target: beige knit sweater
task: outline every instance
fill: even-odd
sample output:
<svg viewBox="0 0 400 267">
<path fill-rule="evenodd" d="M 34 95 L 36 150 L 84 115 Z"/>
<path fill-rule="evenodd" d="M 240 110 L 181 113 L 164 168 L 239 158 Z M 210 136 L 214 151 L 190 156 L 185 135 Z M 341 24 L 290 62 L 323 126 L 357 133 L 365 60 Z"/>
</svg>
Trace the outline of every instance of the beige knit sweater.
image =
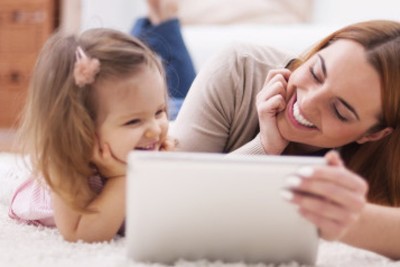
<svg viewBox="0 0 400 267">
<path fill-rule="evenodd" d="M 206 152 L 220 152 L 225 153 L 234 151 L 238 153 L 251 154 L 264 154 L 258 134 L 259 133 L 258 118 L 255 103 L 257 93 L 261 90 L 268 72 L 272 69 L 285 67 L 293 57 L 293 56 L 269 47 L 250 44 L 239 44 L 223 52 L 204 65 L 195 80 L 186 98 L 179 114 L 170 131 L 171 136 L 178 140 L 177 151 Z"/>
</svg>

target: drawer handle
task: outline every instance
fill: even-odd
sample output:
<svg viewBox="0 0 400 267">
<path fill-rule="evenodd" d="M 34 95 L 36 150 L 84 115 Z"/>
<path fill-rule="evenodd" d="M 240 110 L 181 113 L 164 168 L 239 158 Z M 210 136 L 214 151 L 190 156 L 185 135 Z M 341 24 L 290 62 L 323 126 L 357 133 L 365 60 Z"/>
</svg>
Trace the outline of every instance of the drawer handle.
<svg viewBox="0 0 400 267">
<path fill-rule="evenodd" d="M 15 23 L 20 23 L 24 21 L 25 19 L 26 21 L 26 13 L 19 10 L 12 12 L 12 22 Z"/>
<path fill-rule="evenodd" d="M 45 11 L 41 10 L 34 11 L 30 12 L 19 10 L 15 10 L 14 12 L 13 10 L 11 17 L 11 21 L 14 23 L 41 23 L 45 22 L 46 18 L 46 14 Z"/>
<path fill-rule="evenodd" d="M 19 72 L 15 71 L 12 71 L 10 74 L 10 81 L 13 83 L 17 83 L 21 82 L 23 77 L 22 76 Z"/>
</svg>

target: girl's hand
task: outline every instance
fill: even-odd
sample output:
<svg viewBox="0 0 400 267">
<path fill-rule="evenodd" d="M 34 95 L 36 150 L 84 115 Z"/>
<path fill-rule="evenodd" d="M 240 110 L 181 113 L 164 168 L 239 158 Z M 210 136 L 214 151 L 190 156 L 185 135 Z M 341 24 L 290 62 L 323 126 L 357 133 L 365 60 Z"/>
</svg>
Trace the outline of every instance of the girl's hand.
<svg viewBox="0 0 400 267">
<path fill-rule="evenodd" d="M 288 144 L 288 141 L 283 138 L 278 130 L 276 118 L 277 114 L 286 108 L 287 81 L 291 73 L 289 69 L 279 69 L 275 70 L 271 70 L 268 74 L 262 90 L 257 95 L 256 103 L 259 121 L 261 142 L 266 153 L 272 155 L 276 155 L 281 154 Z"/>
<path fill-rule="evenodd" d="M 162 151 L 174 151 L 177 143 L 177 140 L 175 139 L 170 138 L 172 137 L 165 137 L 167 138 L 163 141 L 161 146 L 159 150 Z"/>
<path fill-rule="evenodd" d="M 96 166 L 98 170 L 101 175 L 107 178 L 121 177 L 126 175 L 126 163 L 118 159 L 113 155 L 111 150 L 108 144 L 106 143 L 100 147 L 100 143 L 97 137 L 94 148 L 92 161 Z"/>
<path fill-rule="evenodd" d="M 337 152 L 331 150 L 325 157 L 329 166 L 307 167 L 300 169 L 297 173 L 298 177 L 295 176 L 288 179 L 288 184 L 293 195 L 289 195 L 290 201 L 298 205 L 300 213 L 308 220 L 317 226 L 321 237 L 327 240 L 337 240 L 342 238 L 353 224 L 358 220 L 363 209 L 366 204 L 366 196 L 368 189 L 367 183 L 360 177 L 346 168 Z"/>
</svg>

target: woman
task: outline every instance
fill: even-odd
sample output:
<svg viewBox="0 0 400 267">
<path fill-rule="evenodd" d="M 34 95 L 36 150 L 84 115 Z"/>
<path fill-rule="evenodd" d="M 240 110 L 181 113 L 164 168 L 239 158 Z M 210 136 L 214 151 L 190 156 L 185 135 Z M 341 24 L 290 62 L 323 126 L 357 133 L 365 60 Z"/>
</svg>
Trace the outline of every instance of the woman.
<svg viewBox="0 0 400 267">
<path fill-rule="evenodd" d="M 319 228 L 321 236 L 328 240 L 338 240 L 394 258 L 400 258 L 400 227 L 392 227 L 400 224 L 400 161 L 400 74 L 400 23 L 391 21 L 369 21 L 348 26 L 329 35 L 302 57 L 295 58 L 270 48 L 251 45 L 243 45 L 225 52 L 204 67 L 195 80 L 172 129 L 172 134 L 178 141 L 178 150 L 212 152 L 229 152 L 254 154 L 322 155 L 334 147 L 341 153 L 331 152 L 326 155 L 328 166 L 303 171 L 298 174 L 298 179 L 290 181 L 291 189 L 285 195 L 290 201 L 299 206 L 299 212 Z"/>
<path fill-rule="evenodd" d="M 147 7 L 149 13 L 147 17 L 141 18 L 136 21 L 131 31 L 132 35 L 137 37 L 144 42 L 161 57 L 166 71 L 166 75 L 169 94 L 169 119 L 174 121 L 190 86 L 195 77 L 195 69 L 193 63 L 183 39 L 180 26 L 180 22 L 177 17 L 179 6 L 178 0 L 146 0 Z"/>
</svg>

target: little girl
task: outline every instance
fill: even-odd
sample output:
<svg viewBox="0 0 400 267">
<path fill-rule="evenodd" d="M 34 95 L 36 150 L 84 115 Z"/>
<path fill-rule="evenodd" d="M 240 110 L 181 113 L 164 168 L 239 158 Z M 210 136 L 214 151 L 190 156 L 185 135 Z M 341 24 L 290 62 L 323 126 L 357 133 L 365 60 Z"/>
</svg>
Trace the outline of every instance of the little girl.
<svg viewBox="0 0 400 267">
<path fill-rule="evenodd" d="M 164 72 L 159 60 L 149 48 L 133 37 L 114 30 L 94 29 L 85 32 L 78 37 L 56 34 L 48 40 L 39 57 L 33 75 L 28 95 L 27 104 L 21 124 L 21 135 L 25 150 L 30 155 L 33 165 L 33 175 L 17 189 L 13 197 L 9 213 L 11 217 L 23 222 L 48 226 L 56 226 L 67 241 L 81 240 L 91 242 L 110 240 L 123 228 L 125 213 L 125 181 L 126 157 L 130 150 L 165 150 L 171 146 L 167 139 L 168 122 L 167 115 L 167 92 Z"/>
</svg>

